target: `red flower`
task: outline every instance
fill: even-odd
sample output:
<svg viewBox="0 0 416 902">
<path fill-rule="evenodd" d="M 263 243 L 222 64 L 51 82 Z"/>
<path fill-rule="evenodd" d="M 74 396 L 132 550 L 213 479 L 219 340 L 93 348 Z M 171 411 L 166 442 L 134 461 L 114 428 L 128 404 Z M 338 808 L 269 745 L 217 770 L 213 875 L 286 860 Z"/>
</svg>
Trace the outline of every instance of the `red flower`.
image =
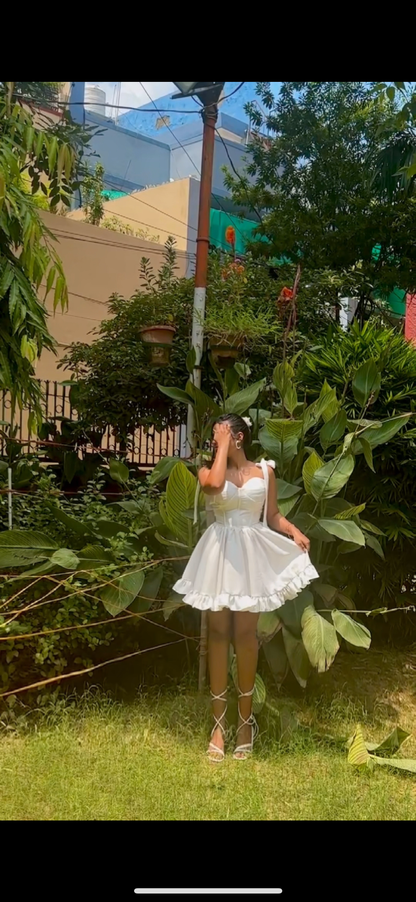
<svg viewBox="0 0 416 902">
<path fill-rule="evenodd" d="M 225 231 L 225 241 L 233 247 L 235 246 L 236 235 L 235 230 L 233 226 L 228 226 Z"/>
</svg>

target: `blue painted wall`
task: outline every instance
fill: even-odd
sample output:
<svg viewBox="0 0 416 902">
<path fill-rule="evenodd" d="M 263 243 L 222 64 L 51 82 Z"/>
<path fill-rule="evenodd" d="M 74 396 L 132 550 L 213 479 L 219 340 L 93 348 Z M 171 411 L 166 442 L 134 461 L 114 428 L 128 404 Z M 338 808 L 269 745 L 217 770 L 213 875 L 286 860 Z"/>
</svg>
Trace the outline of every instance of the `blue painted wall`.
<svg viewBox="0 0 416 902">
<path fill-rule="evenodd" d="M 158 185 L 169 181 L 170 175 L 170 147 L 165 143 L 116 126 L 112 121 L 86 111 L 85 121 L 87 125 L 98 126 L 102 134 L 97 134 L 91 141 L 91 150 L 99 155 L 95 158 L 91 157 L 91 163 L 92 167 L 100 159 L 105 171 L 105 185 L 109 188 L 129 192 L 143 188 L 150 185 Z"/>
</svg>

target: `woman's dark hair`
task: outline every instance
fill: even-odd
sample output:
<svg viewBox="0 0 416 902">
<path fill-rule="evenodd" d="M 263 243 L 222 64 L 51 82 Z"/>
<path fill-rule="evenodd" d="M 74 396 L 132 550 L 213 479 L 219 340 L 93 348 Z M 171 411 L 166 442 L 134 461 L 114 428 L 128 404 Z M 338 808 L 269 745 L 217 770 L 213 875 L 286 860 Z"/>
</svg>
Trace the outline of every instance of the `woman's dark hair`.
<svg viewBox="0 0 416 902">
<path fill-rule="evenodd" d="M 217 424 L 224 423 L 228 423 L 233 436 L 237 436 L 241 432 L 243 435 L 243 449 L 247 450 L 251 443 L 251 430 L 250 428 L 243 418 L 235 414 L 229 413 L 231 414 L 224 414 L 220 416 L 214 421 L 213 428 Z"/>
<path fill-rule="evenodd" d="M 212 426 L 222 423 L 228 423 L 234 437 L 235 436 L 242 432 L 243 436 L 243 448 L 248 448 L 251 443 L 251 430 L 250 428 L 243 418 L 235 414 L 230 413 L 228 414 L 224 414 L 217 418 Z"/>
</svg>

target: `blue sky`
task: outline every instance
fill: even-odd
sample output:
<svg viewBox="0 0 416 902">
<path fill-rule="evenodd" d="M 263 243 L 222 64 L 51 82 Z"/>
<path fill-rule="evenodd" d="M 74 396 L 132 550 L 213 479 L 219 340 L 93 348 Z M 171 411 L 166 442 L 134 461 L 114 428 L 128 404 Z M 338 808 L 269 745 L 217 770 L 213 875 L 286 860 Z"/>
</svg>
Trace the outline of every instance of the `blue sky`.
<svg viewBox="0 0 416 902">
<path fill-rule="evenodd" d="M 140 106 L 149 102 L 149 98 L 141 86 L 141 82 L 122 82 L 120 104 L 133 107 Z M 169 82 L 142 82 L 153 101 L 171 92 L 174 93 L 176 89 L 173 83 Z M 114 96 L 115 82 L 96 82 L 106 93 L 107 103 L 112 103 Z M 273 82 L 271 84 L 274 91 L 277 92 L 281 83 Z"/>
</svg>

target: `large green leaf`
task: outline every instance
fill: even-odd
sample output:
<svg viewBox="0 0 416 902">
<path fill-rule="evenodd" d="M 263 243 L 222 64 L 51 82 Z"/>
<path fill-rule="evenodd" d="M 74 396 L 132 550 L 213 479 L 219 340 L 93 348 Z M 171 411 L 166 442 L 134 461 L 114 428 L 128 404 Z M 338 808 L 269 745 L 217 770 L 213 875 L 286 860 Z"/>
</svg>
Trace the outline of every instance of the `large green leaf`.
<svg viewBox="0 0 416 902">
<path fill-rule="evenodd" d="M 287 629 L 284 626 L 282 631 L 284 644 L 291 669 L 297 681 L 302 688 L 305 688 L 311 671 L 311 666 L 307 652 L 302 640 L 297 638 Z"/>
<path fill-rule="evenodd" d="M 344 409 L 341 409 L 327 422 L 323 426 L 320 431 L 320 442 L 325 451 L 330 445 L 337 443 L 344 434 L 347 427 L 347 415 Z"/>
<path fill-rule="evenodd" d="M 225 413 L 234 413 L 241 416 L 251 407 L 255 404 L 261 392 L 264 389 L 266 382 L 265 378 L 255 383 L 227 398 L 225 402 Z"/>
<path fill-rule="evenodd" d="M 289 483 L 284 480 L 280 478 L 276 478 L 277 490 L 277 497 L 279 501 L 291 499 L 293 497 L 299 494 L 302 490 L 301 486 Z"/>
<path fill-rule="evenodd" d="M 351 645 L 368 649 L 371 644 L 371 633 L 366 627 L 354 620 L 348 615 L 339 610 L 332 610 L 332 619 L 335 627 L 340 636 Z"/>
<path fill-rule="evenodd" d="M 172 524 L 174 535 L 189 546 L 193 545 L 193 526 L 192 521 L 187 518 L 186 513 L 188 510 L 193 508 L 197 483 L 196 477 L 192 475 L 187 467 L 180 460 L 171 472 L 168 481 L 166 489 L 166 510 L 169 523 L 166 525 Z"/>
<path fill-rule="evenodd" d="M 281 396 L 283 396 L 288 386 L 292 385 L 293 380 L 295 373 L 293 368 L 288 361 L 284 361 L 278 364 L 277 364 L 273 372 L 272 379 L 274 384 Z"/>
<path fill-rule="evenodd" d="M 59 547 L 56 541 L 43 533 L 27 530 L 5 530 L 0 533 L 0 549 L 17 550 L 24 549 L 48 551 L 53 551 Z"/>
<path fill-rule="evenodd" d="M 280 419 L 269 419 L 259 433 L 259 439 L 262 446 L 275 460 L 277 464 L 279 473 L 284 472 L 285 467 L 293 460 L 296 455 L 300 436 L 302 429 L 302 423 L 300 420 Z"/>
<path fill-rule="evenodd" d="M 341 455 L 328 462 L 314 473 L 311 484 L 311 492 L 315 500 L 319 500 L 331 498 L 338 494 L 347 482 L 353 471 L 355 464 L 355 459 L 351 454 Z"/>
<path fill-rule="evenodd" d="M 319 581 L 315 581 L 313 585 L 313 590 L 315 595 L 318 595 L 320 599 L 322 599 L 326 607 L 331 608 L 333 605 L 336 599 L 338 591 L 337 587 L 328 584 L 322 583 Z"/>
<path fill-rule="evenodd" d="M 327 519 L 323 518 L 318 521 L 319 525 L 328 533 L 348 542 L 353 542 L 358 545 L 363 546 L 365 545 L 365 537 L 361 530 L 354 521 L 350 520 Z"/>
<path fill-rule="evenodd" d="M 143 569 L 125 573 L 115 579 L 111 585 L 105 585 L 98 589 L 98 594 L 106 609 L 112 616 L 116 616 L 131 605 L 139 593 L 143 585 L 145 577 L 145 571 Z"/>
<path fill-rule="evenodd" d="M 376 526 L 368 521 L 364 520 L 361 519 L 361 526 L 364 530 L 379 536 L 384 536 L 384 534 L 382 530 L 381 530 Z"/>
<path fill-rule="evenodd" d="M 69 484 L 71 484 L 76 474 L 83 470 L 82 462 L 75 451 L 74 451 L 64 453 L 64 472 L 65 478 Z"/>
<path fill-rule="evenodd" d="M 373 403 L 376 399 L 379 393 L 381 386 L 381 375 L 374 360 L 368 360 L 360 366 L 356 372 L 352 383 L 352 387 L 355 400 L 364 408 L 369 400 Z"/>
<path fill-rule="evenodd" d="M 50 559 L 51 564 L 61 567 L 68 570 L 75 570 L 78 568 L 80 560 L 78 556 L 72 550 L 64 548 L 60 548 L 53 553 Z"/>
<path fill-rule="evenodd" d="M 168 478 L 172 470 L 178 462 L 178 457 L 163 457 L 158 462 L 154 468 L 149 478 L 149 482 L 153 485 L 163 481 Z M 188 464 L 184 461 L 185 465 Z"/>
<path fill-rule="evenodd" d="M 168 397 L 175 401 L 180 402 L 189 406 L 194 404 L 193 398 L 187 392 L 182 390 L 175 387 L 167 387 L 157 384 L 157 388 L 164 394 Z"/>
<path fill-rule="evenodd" d="M 51 538 L 41 533 L 27 530 L 7 530 L 0 533 L 0 568 L 24 567 L 47 560 L 48 560 L 53 552 L 59 548 L 58 544 Z"/>
<path fill-rule="evenodd" d="M 105 567 L 114 562 L 114 558 L 109 550 L 100 546 L 89 544 L 84 547 L 78 554 L 79 560 L 78 570 L 82 570 L 93 571 Z"/>
<path fill-rule="evenodd" d="M 254 687 L 252 706 L 253 712 L 254 714 L 258 714 L 262 709 L 265 703 L 267 694 L 265 685 L 263 680 L 259 673 L 256 673 Z"/>
<path fill-rule="evenodd" d="M 291 512 L 299 500 L 297 496 L 294 496 L 285 500 L 278 500 L 278 509 L 280 513 L 283 517 L 288 517 Z"/>
<path fill-rule="evenodd" d="M 365 508 L 367 504 L 363 503 L 362 504 L 345 508 L 338 511 L 338 513 L 335 513 L 335 520 L 348 520 L 354 517 L 359 515 Z M 327 513 L 327 511 L 324 512 Z"/>
<path fill-rule="evenodd" d="M 316 403 L 316 410 L 324 420 L 324 422 L 330 421 L 337 413 L 339 409 L 340 403 L 337 398 L 336 390 L 329 386 L 326 379 L 322 387 L 320 395 Z"/>
<path fill-rule="evenodd" d="M 194 347 L 191 347 L 187 354 L 186 359 L 186 368 L 189 374 L 192 375 L 194 369 L 196 364 L 196 351 Z"/>
<path fill-rule="evenodd" d="M 257 625 L 257 636 L 260 643 L 270 641 L 277 632 L 281 628 L 282 624 L 277 611 L 272 611 L 260 614 Z"/>
<path fill-rule="evenodd" d="M 303 417 L 303 423 L 304 433 L 317 424 L 322 416 L 325 420 L 330 420 L 337 413 L 339 406 L 337 399 L 335 390 L 330 388 L 326 380 L 322 387 L 320 395 L 317 400 L 304 410 Z"/>
<path fill-rule="evenodd" d="M 99 519 L 94 523 L 93 527 L 95 535 L 108 539 L 116 537 L 120 534 L 124 534 L 129 532 L 129 527 L 112 520 L 103 519 Z"/>
<path fill-rule="evenodd" d="M 171 595 L 163 602 L 163 612 L 164 620 L 167 621 L 174 612 L 180 607 L 184 606 L 183 597 L 180 595 L 172 591 Z"/>
<path fill-rule="evenodd" d="M 262 650 L 269 666 L 272 674 L 279 689 L 288 673 L 289 665 L 287 654 L 283 643 L 282 634 L 280 630 L 271 641 L 262 645 Z"/>
<path fill-rule="evenodd" d="M 302 627 L 302 639 L 306 649 L 311 664 L 321 673 L 329 669 L 339 649 L 339 645 L 336 632 L 335 627 L 321 616 L 311 604 L 304 610 L 301 623 Z"/>
<path fill-rule="evenodd" d="M 311 494 L 312 479 L 316 471 L 322 468 L 324 462 L 316 452 L 313 450 L 303 465 L 302 474 L 305 488 L 308 494 Z"/>
<path fill-rule="evenodd" d="M 361 447 L 364 455 L 365 460 L 370 469 L 375 473 L 372 450 L 371 446 L 367 440 L 362 435 L 358 443 Z"/>
<path fill-rule="evenodd" d="M 374 755 L 370 756 L 371 761 L 374 761 L 381 765 L 387 766 L 392 768 L 398 770 L 404 771 L 408 773 L 416 774 L 416 760 L 414 759 L 390 758 L 378 757 Z"/>
<path fill-rule="evenodd" d="M 254 688 L 252 699 L 252 709 L 254 714 L 258 714 L 263 707 L 266 700 L 266 687 L 259 673 L 256 673 L 255 677 Z M 230 667 L 230 671 L 237 691 L 239 691 L 239 687 L 236 655 L 233 655 Z"/>
<path fill-rule="evenodd" d="M 370 756 L 366 747 L 361 726 L 357 724 L 357 726 L 352 739 L 348 754 L 348 763 L 353 766 L 362 768 L 367 767 L 370 761 Z"/>
<path fill-rule="evenodd" d="M 195 410 L 200 422 L 201 423 L 209 419 L 218 417 L 221 415 L 222 411 L 218 404 L 210 397 L 197 387 L 189 380 L 186 386 L 186 392 L 191 396 L 194 401 Z"/>
<path fill-rule="evenodd" d="M 385 557 L 383 549 L 381 545 L 376 536 L 366 534 L 366 544 L 375 551 L 375 552 L 383 561 Z"/>
<path fill-rule="evenodd" d="M 302 627 L 301 624 L 302 616 L 305 608 L 313 604 L 313 597 L 312 592 L 308 589 L 304 589 L 293 599 L 286 601 L 283 606 L 279 608 L 279 616 L 286 628 L 296 637 L 300 639 Z"/>
<path fill-rule="evenodd" d="M 49 508 L 54 517 L 60 522 L 64 524 L 65 526 L 76 534 L 82 536 L 91 535 L 93 532 L 91 524 L 80 521 L 75 518 L 68 515 L 64 511 L 57 507 L 50 505 Z"/>
<path fill-rule="evenodd" d="M 130 606 L 129 609 L 133 613 L 141 614 L 147 611 L 151 608 L 152 604 L 157 597 L 163 577 L 163 566 L 158 566 L 149 572 L 145 578 L 144 582 L 139 594 Z"/>
<path fill-rule="evenodd" d="M 384 754 L 393 755 L 397 753 L 405 741 L 409 738 L 411 734 L 399 727 L 397 727 L 380 743 L 367 743 L 367 747 L 370 752 L 378 753 L 380 756 L 384 756 Z"/>
<path fill-rule="evenodd" d="M 140 593 L 140 597 L 153 601 L 157 598 L 163 577 L 164 570 L 162 566 L 155 567 L 146 575 L 144 583 Z"/>
<path fill-rule="evenodd" d="M 406 424 L 412 415 L 410 412 L 409 414 L 405 414 L 383 421 L 380 426 L 372 426 L 366 427 L 362 434 L 372 449 L 391 440 Z"/>
<path fill-rule="evenodd" d="M 109 458 L 109 469 L 111 478 L 119 484 L 123 485 L 128 481 L 129 477 L 129 469 L 122 461 L 115 458 Z"/>
</svg>

